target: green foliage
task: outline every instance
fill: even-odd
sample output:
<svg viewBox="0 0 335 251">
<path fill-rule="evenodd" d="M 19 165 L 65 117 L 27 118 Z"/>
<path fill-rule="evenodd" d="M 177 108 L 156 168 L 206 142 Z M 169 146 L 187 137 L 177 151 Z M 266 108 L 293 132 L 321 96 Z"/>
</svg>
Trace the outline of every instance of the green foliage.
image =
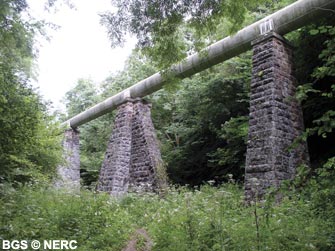
<svg viewBox="0 0 335 251">
<path fill-rule="evenodd" d="M 39 22 L 25 21 L 20 14 L 28 8 L 27 3 L 23 0 L 0 1 L 0 63 L 0 163 L 0 183 L 5 182 L 25 182 L 48 177 L 53 173 L 56 163 L 58 163 L 60 154 L 55 131 L 56 126 L 51 122 L 52 118 L 47 115 L 46 107 L 32 88 L 29 83 L 29 78 L 31 77 L 32 61 L 34 57 L 33 42 L 34 34 L 42 29 Z"/>
<path fill-rule="evenodd" d="M 235 31 L 243 25 L 247 11 L 252 10 L 265 3 L 271 3 L 266 0 L 258 1 L 252 0 L 248 1 L 236 0 L 235 1 L 227 0 L 213 1 L 215 0 L 197 1 L 186 0 L 180 1 L 175 0 L 171 1 L 153 0 L 148 1 L 130 0 L 116 0 L 112 3 L 118 10 L 114 12 L 107 12 L 101 15 L 101 23 L 105 25 L 108 30 L 108 34 L 113 46 L 124 43 L 127 33 L 136 35 L 138 42 L 138 48 L 140 48 L 153 59 L 160 69 L 179 61 L 195 49 L 202 49 L 217 33 L 223 29 L 229 32 Z"/>
<path fill-rule="evenodd" d="M 188 79 L 182 80 L 177 89 L 171 93 L 164 90 L 153 95 L 153 117 L 159 137 L 162 142 L 162 151 L 169 175 L 172 181 L 183 184 L 197 185 L 207 180 L 215 180 L 219 182 L 227 179 L 227 174 L 233 174 L 236 179 L 241 179 L 244 165 L 245 141 L 247 130 L 247 120 L 244 116 L 248 114 L 248 93 L 250 77 L 250 55 L 242 55 L 242 56 Z"/>
<path fill-rule="evenodd" d="M 89 194 L 84 192 L 79 195 L 71 195 L 63 193 L 59 193 L 45 188 L 40 189 L 24 188 L 18 193 L 12 194 L 1 202 L 5 206 L 1 213 L 1 238 L 8 239 L 26 239 L 30 240 L 37 239 L 41 240 L 60 239 L 73 239 L 78 242 L 79 250 L 121 250 L 121 246 L 125 240 L 130 231 L 131 222 L 127 212 L 121 205 L 111 199 L 106 195 L 99 195 Z"/>
<path fill-rule="evenodd" d="M 65 94 L 64 102 L 66 106 L 68 115 L 69 119 L 70 118 L 91 107 L 96 104 L 98 100 L 97 95 L 98 91 L 96 86 L 95 85 L 91 80 L 85 79 L 79 79 L 75 87 L 69 91 Z"/>
<path fill-rule="evenodd" d="M 314 69 L 313 75 L 311 76 L 317 80 L 321 80 L 327 78 L 335 77 L 335 42 L 335 26 L 319 26 L 318 29 L 318 33 L 328 35 L 329 37 L 324 43 L 324 48 L 319 55 L 319 59 L 321 59 L 323 63 L 322 65 Z M 321 117 L 312 122 L 316 125 L 315 129 L 317 130 L 318 135 L 325 137 L 332 132 L 335 127 L 335 106 L 332 110 L 330 109 L 324 113 Z M 334 102 L 335 100 L 335 84 L 330 82 L 327 89 L 320 94 L 324 99 L 328 99 Z"/>
<path fill-rule="evenodd" d="M 335 75 L 334 68 L 335 29 L 331 24 L 333 20 L 321 20 L 319 24 L 309 26 L 300 31 L 300 35 L 297 39 L 302 47 L 299 52 L 298 65 L 298 75 L 300 79 L 304 84 L 298 87 L 297 97 L 302 103 L 304 110 L 306 130 L 306 137 L 308 136 L 309 143 L 312 162 L 317 164 L 326 162 L 328 158 L 333 157 L 335 153 L 333 141 L 335 134 L 334 130 L 335 126 L 334 120 L 335 116 L 335 102 L 334 95 L 335 85 L 333 84 Z M 299 72 L 303 75 L 301 77 Z"/>
<path fill-rule="evenodd" d="M 322 168 L 318 168 L 316 171 L 317 175 L 318 176 L 310 181 L 312 185 L 314 185 L 312 194 L 312 200 L 314 203 L 314 208 L 318 214 L 331 222 L 335 222 L 335 207 L 334 203 L 335 197 L 335 186 L 334 182 L 335 174 L 335 157 L 328 159 L 328 161 L 324 164 Z M 333 239 L 334 244 L 335 243 L 335 239 Z"/>
<path fill-rule="evenodd" d="M 122 250 L 137 229 L 146 229 L 154 243 L 153 250 L 163 251 L 208 250 L 333 250 L 334 246 L 333 237 L 333 219 L 327 219 L 321 210 L 318 214 L 314 213 L 314 201 L 306 200 L 297 194 L 290 198 L 284 197 L 280 205 L 273 204 L 270 197 L 265 204 L 258 203 L 251 206 L 246 206 L 243 200 L 242 189 L 234 184 L 227 184 L 216 188 L 209 185 L 204 185 L 198 190 L 193 190 L 183 187 L 170 189 L 164 198 L 154 195 L 134 195 L 130 194 L 121 199 L 114 199 L 105 194 L 99 194 L 88 192 L 72 195 L 41 188 L 24 188 L 16 192 L 8 192 L 1 202 L 3 206 L 0 210 L 0 225 L 1 239 L 16 239 L 41 240 L 59 239 L 76 240 L 78 244 L 78 250 Z"/>
<path fill-rule="evenodd" d="M 325 223 L 325 229 L 334 225 L 334 214 L 335 216 L 334 199 L 335 190 L 334 183 L 334 178 L 335 172 L 334 165 L 335 147 L 334 143 L 335 135 L 335 125 L 334 121 L 335 117 L 334 80 L 335 75 L 334 66 L 335 30 L 333 24 L 335 19 L 331 18 L 327 18 L 300 30 L 294 40 L 298 48 L 297 55 L 297 75 L 300 81 L 305 84 L 298 87 L 297 97 L 301 102 L 303 107 L 305 124 L 307 128 L 304 137 L 308 138 L 309 150 L 311 158 L 311 168 L 298 169 L 297 178 L 293 192 L 302 191 L 305 199 L 311 201 L 311 210 L 316 216 L 328 220 Z M 327 244 L 319 246 L 319 250 L 334 250 L 334 234 L 327 237 Z"/>
<path fill-rule="evenodd" d="M 20 14 L 28 7 L 25 0 L 11 0 L 7 1 L 1 1 L 0 6 L 0 23 L 1 59 L 2 62 L 1 67 L 1 73 L 3 74 L 7 73 L 8 75 L 16 73 L 20 73 L 17 77 L 21 80 L 26 80 L 26 78 L 30 72 L 31 61 L 33 50 L 32 52 L 33 32 L 33 26 L 27 22 L 23 21 Z"/>
<path fill-rule="evenodd" d="M 335 250 L 335 238 L 334 234 L 335 216 L 334 202 L 335 198 L 334 119 L 335 114 L 334 91 L 334 27 L 327 22 L 315 24 L 291 34 L 297 46 L 298 79 L 303 83 L 310 83 L 300 87 L 299 98 L 303 104 L 312 160 L 324 163 L 313 169 L 299 169 L 291 191 L 282 190 L 283 198 L 281 205 L 273 204 L 274 199 L 270 195 L 263 204 L 256 201 L 250 208 L 244 204 L 242 190 L 234 179 L 242 180 L 246 144 L 248 104 L 248 85 L 251 71 L 249 54 L 240 56 L 150 96 L 153 105 L 153 119 L 162 144 L 163 156 L 173 181 L 198 185 L 206 180 L 225 181 L 230 183 L 216 187 L 204 185 L 196 189 L 172 188 L 162 196 L 148 194 L 141 196 L 130 194 L 121 199 L 114 199 L 104 194 L 98 194 L 84 191 L 79 194 L 71 195 L 42 186 L 44 180 L 51 176 L 61 155 L 57 127 L 46 113 L 46 108 L 28 84 L 33 56 L 33 26 L 21 20 L 20 14 L 27 6 L 24 0 L 11 0 L 0 3 L 0 162 L 0 239 L 47 239 L 74 239 L 78 241 L 78 250 L 121 250 L 136 229 L 145 228 L 154 242 L 154 250 Z M 116 42 L 122 42 L 122 32 L 127 31 L 137 34 L 142 48 L 151 50 L 151 57 L 159 61 L 158 54 L 165 55 L 168 64 L 203 46 L 210 40 L 216 38 L 215 30 L 229 31 L 231 27 L 243 21 L 247 9 L 254 8 L 256 1 L 206 1 L 196 3 L 188 1 L 115 1 L 121 8 L 115 15 L 106 14 L 103 18 L 108 25 L 114 22 L 110 35 L 116 35 Z M 110 77 L 98 89 L 90 80 L 79 80 L 77 86 L 67 94 L 66 99 L 69 116 L 73 116 L 105 98 L 118 92 L 155 72 L 154 64 L 136 51 L 129 60 L 124 71 Z M 89 185 L 96 179 L 112 126 L 113 113 L 81 127 L 82 174 L 85 178 L 85 185 Z M 269 10 L 260 8 L 259 13 L 248 13 L 248 18 L 263 16 Z M 214 23 L 227 19 L 232 23 L 229 28 Z M 28 185 L 28 181 L 38 183 L 40 187 Z M 292 0 L 275 2 L 280 5 Z M 142 248 L 144 243 L 138 242 L 138 248 Z"/>
<path fill-rule="evenodd" d="M 244 167 L 245 161 L 244 163 L 245 149 L 241 146 L 246 146 L 246 142 L 248 131 L 248 116 L 240 116 L 242 117 L 232 118 L 223 124 L 220 133 L 221 138 L 226 141 L 227 145 L 224 147 L 218 148 L 217 150 L 211 157 L 215 158 L 215 162 L 216 162 L 221 166 L 226 166 L 226 173 L 235 174 L 234 177 L 240 178 L 241 173 Z"/>
<path fill-rule="evenodd" d="M 109 114 L 109 115 L 102 117 L 80 127 L 80 167 L 81 177 L 83 180 L 83 185 L 88 187 L 94 188 L 97 180 L 99 172 L 104 156 L 106 150 L 109 137 L 111 133 L 113 122 L 113 114 Z"/>
<path fill-rule="evenodd" d="M 1 180 L 5 180 L 11 182 L 22 182 L 42 180 L 46 178 L 51 177 L 55 170 L 56 165 L 61 161 L 61 147 L 58 126 L 52 120 L 53 118 L 47 115 L 41 102 L 38 97 L 27 88 L 18 86 L 15 93 L 7 93 L 7 100 L 6 104 L 2 106 L 0 122 L 1 130 L 0 162 Z"/>
<path fill-rule="evenodd" d="M 32 51 L 31 47 L 32 41 L 32 35 L 25 28 L 25 24 L 20 18 L 20 12 L 24 10 L 27 6 L 25 1 L 6 1 L 1 3 L 0 28 L 0 40 L 1 44 L 0 51 L 1 58 L 0 71 L 0 125 L 1 129 L 0 134 L 1 143 L 0 145 L 1 167 L 4 167 L 8 162 L 9 156 L 24 150 L 29 147 L 29 142 L 33 135 L 35 124 L 38 119 L 38 115 L 35 111 L 39 109 L 39 102 L 37 97 L 28 85 L 28 79 L 30 67 L 27 63 L 32 58 Z"/>
</svg>

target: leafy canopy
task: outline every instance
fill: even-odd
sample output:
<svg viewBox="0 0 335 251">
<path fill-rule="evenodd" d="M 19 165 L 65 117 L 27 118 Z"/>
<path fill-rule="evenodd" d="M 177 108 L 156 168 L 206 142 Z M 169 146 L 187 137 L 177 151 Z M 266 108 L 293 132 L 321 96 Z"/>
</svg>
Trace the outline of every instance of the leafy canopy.
<svg viewBox="0 0 335 251">
<path fill-rule="evenodd" d="M 136 36 L 138 40 L 137 46 L 147 52 L 160 67 L 165 67 L 184 58 L 193 49 L 193 47 L 201 37 L 206 37 L 210 38 L 210 34 L 215 34 L 218 27 L 223 23 L 228 27 L 230 32 L 236 30 L 242 26 L 247 11 L 267 2 L 267 0 L 199 0 L 195 1 L 187 0 L 150 0 L 146 1 L 140 0 L 115 0 L 111 2 L 117 8 L 117 12 L 107 12 L 101 15 L 101 23 L 105 25 L 108 30 L 108 34 L 113 46 L 122 45 L 127 38 L 126 34 L 131 34 Z"/>
<path fill-rule="evenodd" d="M 19 182 L 21 183 L 39 178 L 44 174 L 50 175 L 54 169 L 59 159 L 60 154 L 58 145 L 59 143 L 54 136 L 55 131 L 55 127 L 51 122 L 51 117 L 47 115 L 46 107 L 39 96 L 31 86 L 30 81 L 32 69 L 32 63 L 35 56 L 34 43 L 34 35 L 42 30 L 41 23 L 35 21 L 22 18 L 22 13 L 27 10 L 28 6 L 26 0 L 7 0 L 5 1 L 0 1 L 0 129 L 0 183 L 7 181 L 12 183 Z"/>
</svg>

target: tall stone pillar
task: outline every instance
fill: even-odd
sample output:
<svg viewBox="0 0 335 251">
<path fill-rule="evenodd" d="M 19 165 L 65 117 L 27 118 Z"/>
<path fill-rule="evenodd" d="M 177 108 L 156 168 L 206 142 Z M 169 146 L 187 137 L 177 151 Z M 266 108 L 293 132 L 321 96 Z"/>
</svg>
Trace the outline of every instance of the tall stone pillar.
<svg viewBox="0 0 335 251">
<path fill-rule="evenodd" d="M 69 190 L 80 191 L 80 161 L 79 138 L 79 131 L 74 129 L 69 129 L 64 132 L 64 138 L 62 143 L 64 151 L 64 163 L 57 167 L 57 177 L 55 183 L 55 187 L 64 189 Z"/>
<path fill-rule="evenodd" d="M 302 111 L 300 105 L 294 97 L 296 89 L 296 82 L 293 75 L 292 58 L 292 49 L 286 40 L 279 35 L 273 32 L 269 32 L 253 42 L 253 55 L 252 59 L 253 63 L 251 87 L 249 129 L 245 175 L 245 190 L 246 200 L 249 201 L 253 199 L 257 196 L 261 198 L 269 187 L 273 187 L 278 188 L 283 180 L 288 180 L 294 178 L 296 168 L 298 165 L 308 163 L 308 155 L 306 143 L 299 143 L 296 147 L 292 147 L 292 144 L 297 137 L 300 136 L 304 129 Z"/>
<path fill-rule="evenodd" d="M 162 169 L 162 162 L 157 139 L 151 119 L 150 104 L 143 100 L 139 99 L 130 99 L 124 104 L 119 107 L 117 113 L 113 131 L 109 142 L 100 174 L 98 186 L 98 191 L 103 191 L 108 192 L 113 195 L 121 195 L 129 191 L 141 192 L 150 191 L 155 191 L 161 184 L 160 170 Z"/>
<path fill-rule="evenodd" d="M 107 192 L 117 196 L 122 194 L 128 191 L 129 179 L 129 171 L 131 163 L 131 151 L 132 129 L 133 105 L 132 101 L 128 101 L 128 102 L 118 107 L 117 113 L 112 134 L 108 143 L 107 149 L 100 173 L 97 190 Z"/>
<path fill-rule="evenodd" d="M 163 169 L 161 155 L 153 124 L 151 118 L 151 104 L 139 99 L 134 100 L 134 109 L 132 127 L 132 143 L 131 158 L 130 181 L 130 190 L 137 191 L 152 191 L 160 186 L 161 179 L 159 169 Z"/>
</svg>

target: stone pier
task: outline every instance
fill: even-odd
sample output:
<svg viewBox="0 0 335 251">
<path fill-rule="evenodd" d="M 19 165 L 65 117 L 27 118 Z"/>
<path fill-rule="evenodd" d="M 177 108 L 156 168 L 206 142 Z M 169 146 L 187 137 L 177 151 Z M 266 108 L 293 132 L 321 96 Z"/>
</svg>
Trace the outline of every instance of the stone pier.
<svg viewBox="0 0 335 251">
<path fill-rule="evenodd" d="M 64 138 L 62 143 L 64 151 L 64 163 L 57 167 L 57 176 L 55 182 L 55 187 L 57 188 L 75 191 L 80 191 L 80 161 L 79 138 L 79 130 L 69 129 L 64 132 Z"/>
<path fill-rule="evenodd" d="M 253 53 L 252 62 L 253 64 L 251 86 L 250 109 L 249 129 L 248 140 L 245 176 L 245 195 L 247 201 L 253 200 L 256 196 L 261 198 L 269 187 L 278 188 L 283 180 L 288 180 L 294 178 L 296 167 L 302 164 L 308 164 L 308 153 L 306 143 L 300 143 L 293 147 L 292 144 L 296 138 L 300 136 L 304 129 L 302 111 L 300 105 L 294 97 L 296 90 L 296 82 L 293 75 L 292 56 L 292 48 L 284 38 L 274 32 L 269 32 L 253 42 Z"/>
<path fill-rule="evenodd" d="M 117 196 L 122 195 L 129 191 L 140 192 L 154 191 L 158 189 L 164 181 L 164 177 L 160 177 L 160 172 L 163 167 L 157 139 L 151 119 L 151 105 L 142 99 L 128 99 L 126 103 L 118 107 L 117 113 L 112 134 L 110 139 L 100 173 L 97 191 L 104 191 Z"/>
</svg>

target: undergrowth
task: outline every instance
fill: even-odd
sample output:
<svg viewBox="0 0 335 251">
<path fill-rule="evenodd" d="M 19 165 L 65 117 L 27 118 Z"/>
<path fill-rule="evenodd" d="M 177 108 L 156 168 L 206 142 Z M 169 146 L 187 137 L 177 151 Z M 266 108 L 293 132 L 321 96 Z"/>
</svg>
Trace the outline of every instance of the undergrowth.
<svg viewBox="0 0 335 251">
<path fill-rule="evenodd" d="M 1 198 L 0 221 L 0 239 L 9 240 L 76 240 L 78 244 L 77 250 L 109 250 L 122 250 L 136 229 L 143 228 L 147 230 L 154 244 L 153 249 L 158 251 L 237 250 L 334 250 L 334 227 L 327 219 L 316 213 L 312 202 L 297 193 L 285 196 L 280 205 L 273 203 L 270 197 L 265 203 L 256 203 L 249 207 L 244 204 L 243 191 L 237 184 L 226 184 L 220 187 L 205 185 L 196 190 L 184 187 L 178 188 L 173 188 L 162 198 L 157 195 L 140 195 L 131 194 L 121 199 L 114 199 L 105 194 L 100 194 L 84 191 L 75 195 L 48 189 L 26 187 L 16 191 L 9 192 Z"/>
</svg>

